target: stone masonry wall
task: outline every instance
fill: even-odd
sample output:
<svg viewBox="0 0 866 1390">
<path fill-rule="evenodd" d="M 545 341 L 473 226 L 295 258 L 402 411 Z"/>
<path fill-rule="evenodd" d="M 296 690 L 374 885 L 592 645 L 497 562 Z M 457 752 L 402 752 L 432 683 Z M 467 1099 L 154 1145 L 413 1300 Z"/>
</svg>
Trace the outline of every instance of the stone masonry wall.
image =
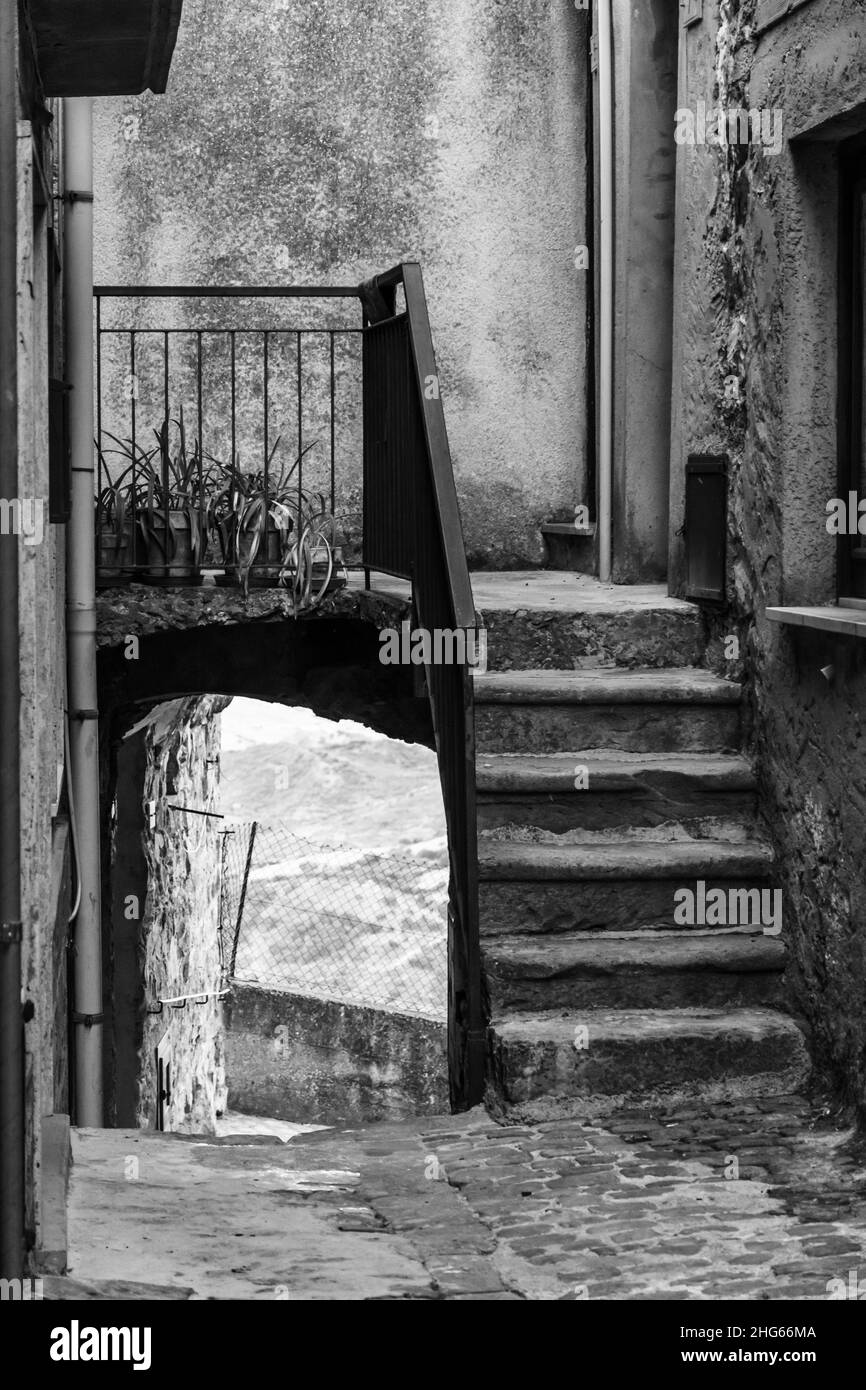
<svg viewBox="0 0 866 1390">
<path fill-rule="evenodd" d="M 752 691 L 755 737 L 764 812 L 778 852 L 778 880 L 785 891 L 785 937 L 791 954 L 793 1003 L 811 1027 L 817 1063 L 855 1107 L 866 1107 L 866 787 L 863 727 L 866 675 L 862 644 L 851 638 L 834 641 L 767 622 L 767 605 L 835 602 L 835 542 L 825 529 L 825 503 L 836 494 L 836 392 L 837 154 L 833 143 L 789 144 L 776 156 L 759 145 L 679 148 L 671 523 L 673 588 L 682 593 L 683 476 L 688 452 L 726 452 L 730 455 L 729 572 L 731 612 L 715 633 L 741 632 Z M 771 29 L 755 32 L 766 9 L 751 0 L 705 3 L 703 22 L 682 31 L 679 107 L 739 106 L 781 112 L 787 136 L 807 134 L 809 125 L 862 104 L 866 74 L 866 17 L 862 7 L 831 0 L 810 4 Z M 832 663 L 836 671 L 829 681 L 820 671 Z"/>
<path fill-rule="evenodd" d="M 449 1113 L 446 1027 L 443 1023 L 235 983 L 227 1005 L 226 1064 L 231 1109 L 248 1114 L 325 1124 L 405 1118 L 415 1115 Z"/>
<path fill-rule="evenodd" d="M 145 834 L 145 852 L 148 868 L 148 893 L 142 922 L 141 945 L 146 1008 L 155 1008 L 157 1000 L 199 993 L 212 995 L 206 1004 L 193 1003 L 144 1015 L 138 1119 L 143 1127 L 153 1126 L 156 1112 L 155 1048 L 167 1034 L 171 1074 L 171 1100 L 165 1111 L 165 1129 L 191 1133 L 213 1132 L 217 1112 L 224 1110 L 226 1094 L 221 1003 L 213 997 L 220 989 L 219 914 L 219 821 L 168 809 L 170 804 L 213 812 L 218 781 L 219 720 L 215 717 L 227 702 L 217 696 L 174 701 L 158 708 L 148 719 L 144 801 L 155 803 L 155 828 Z"/>
</svg>

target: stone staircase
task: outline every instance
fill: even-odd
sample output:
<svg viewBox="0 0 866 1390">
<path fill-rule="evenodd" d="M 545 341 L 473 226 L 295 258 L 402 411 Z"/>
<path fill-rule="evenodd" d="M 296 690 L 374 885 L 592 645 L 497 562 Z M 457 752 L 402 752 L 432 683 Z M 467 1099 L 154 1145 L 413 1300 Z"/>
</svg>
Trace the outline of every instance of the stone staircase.
<svg viewBox="0 0 866 1390">
<path fill-rule="evenodd" d="M 475 575 L 476 601 L 487 627 L 490 670 L 475 681 L 481 934 L 491 1015 L 494 1103 L 528 1114 L 626 1095 L 777 1093 L 800 1085 L 809 1070 L 803 1034 L 783 1010 L 783 939 L 750 925 L 682 925 L 675 920 L 676 890 L 772 888 L 774 859 L 757 822 L 755 776 L 742 750 L 741 687 L 699 667 L 705 644 L 700 611 L 657 588 L 606 588 L 576 575 L 551 588 L 549 577 L 499 587 Z"/>
</svg>

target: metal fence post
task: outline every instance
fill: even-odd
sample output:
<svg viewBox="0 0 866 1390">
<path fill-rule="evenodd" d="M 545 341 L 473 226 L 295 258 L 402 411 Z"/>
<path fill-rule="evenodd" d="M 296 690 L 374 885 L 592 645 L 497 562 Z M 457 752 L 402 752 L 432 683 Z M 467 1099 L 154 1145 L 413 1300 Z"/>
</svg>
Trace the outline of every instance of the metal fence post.
<svg viewBox="0 0 866 1390">
<path fill-rule="evenodd" d="M 235 970 L 237 952 L 245 902 L 247 887 L 257 830 L 258 822 L 252 822 L 250 837 L 238 909 L 238 914 L 229 970 L 229 977 L 233 979 Z"/>
</svg>

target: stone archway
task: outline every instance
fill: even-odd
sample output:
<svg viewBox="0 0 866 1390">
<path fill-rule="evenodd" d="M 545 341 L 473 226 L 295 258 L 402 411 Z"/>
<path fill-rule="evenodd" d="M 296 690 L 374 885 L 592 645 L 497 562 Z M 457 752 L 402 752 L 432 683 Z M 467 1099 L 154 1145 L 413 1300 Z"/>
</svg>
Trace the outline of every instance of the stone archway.
<svg viewBox="0 0 866 1390">
<path fill-rule="evenodd" d="M 116 887 L 112 880 L 112 811 L 124 778 L 135 777 L 141 751 L 125 737 L 156 708 L 185 697 L 244 696 L 284 705 L 304 706 L 323 718 L 352 720 L 402 740 L 435 747 L 429 702 L 416 685 L 413 668 L 381 664 L 379 630 L 397 626 L 409 613 L 408 602 L 384 600 L 362 593 L 335 594 L 326 611 L 299 621 L 286 614 L 282 595 L 260 590 L 246 599 L 236 590 L 164 590 L 135 586 L 130 590 L 104 592 L 99 599 L 98 655 L 103 839 L 103 931 L 106 983 L 106 1113 L 112 1124 L 132 1124 L 128 1082 L 141 1046 L 140 1028 L 133 1023 L 134 1003 L 128 987 L 140 965 L 128 941 L 118 946 Z M 122 975 L 127 984 L 118 991 L 117 1013 L 111 1016 L 116 980 Z M 140 814 L 141 795 L 132 798 L 133 815 Z M 131 833 L 136 838 L 141 830 L 133 823 Z"/>
</svg>

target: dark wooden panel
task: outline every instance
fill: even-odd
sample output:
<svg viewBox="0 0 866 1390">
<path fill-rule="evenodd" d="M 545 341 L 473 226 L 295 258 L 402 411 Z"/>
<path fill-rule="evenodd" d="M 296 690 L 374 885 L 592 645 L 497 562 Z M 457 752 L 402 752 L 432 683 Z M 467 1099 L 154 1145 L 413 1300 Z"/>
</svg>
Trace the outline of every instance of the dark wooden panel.
<svg viewBox="0 0 866 1390">
<path fill-rule="evenodd" d="M 148 89 L 164 93 L 181 17 L 182 0 L 77 0 L 31 0 L 29 10 L 42 86 L 47 97 L 92 96 L 138 94 Z"/>
</svg>

